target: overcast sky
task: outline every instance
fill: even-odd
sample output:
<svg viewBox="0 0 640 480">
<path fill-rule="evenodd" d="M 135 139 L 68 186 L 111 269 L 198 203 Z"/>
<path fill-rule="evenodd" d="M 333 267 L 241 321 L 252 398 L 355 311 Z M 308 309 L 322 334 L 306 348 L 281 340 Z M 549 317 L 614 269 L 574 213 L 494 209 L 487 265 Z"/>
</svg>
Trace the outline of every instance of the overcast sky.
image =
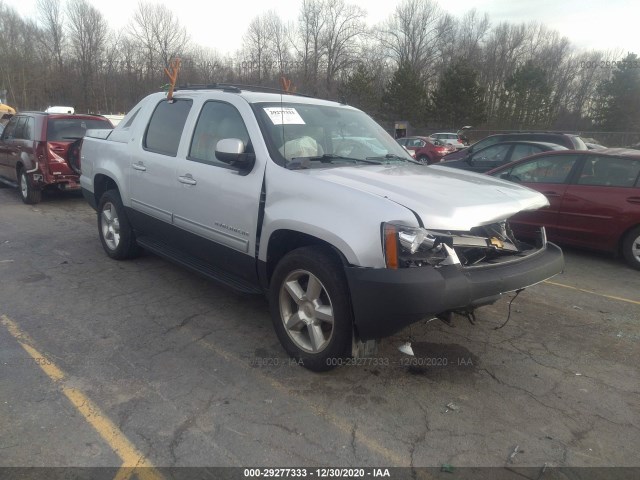
<svg viewBox="0 0 640 480">
<path fill-rule="evenodd" d="M 455 16 L 461 17 L 471 8 L 488 13 L 493 24 L 501 21 L 520 22 L 539 21 L 568 37 L 577 48 L 582 49 L 618 50 L 624 55 L 628 52 L 640 53 L 640 1 L 636 0 L 438 0 L 440 5 Z M 230 2 L 207 2 L 207 8 L 202 0 L 182 0 L 170 2 L 166 0 L 148 0 L 147 3 L 165 3 L 188 29 L 191 39 L 202 46 L 213 48 L 224 54 L 234 52 L 241 47 L 242 37 L 250 21 L 254 16 L 271 9 L 275 10 L 283 20 L 296 20 L 302 0 L 234 0 Z M 88 0 L 103 13 L 113 29 L 120 29 L 126 26 L 137 6 L 137 0 Z M 368 24 L 374 25 L 388 17 L 400 0 L 373 1 L 361 0 L 346 1 L 362 6 L 368 13 Z M 35 18 L 35 0 L 4 0 L 4 3 L 12 7 L 25 17 Z"/>
</svg>

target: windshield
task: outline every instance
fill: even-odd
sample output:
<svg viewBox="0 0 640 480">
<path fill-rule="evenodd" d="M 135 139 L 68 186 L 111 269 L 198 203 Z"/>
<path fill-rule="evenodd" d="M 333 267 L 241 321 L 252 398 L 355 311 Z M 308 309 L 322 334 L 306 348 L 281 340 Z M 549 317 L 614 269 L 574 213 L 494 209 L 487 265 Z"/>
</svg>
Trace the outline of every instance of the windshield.
<svg viewBox="0 0 640 480">
<path fill-rule="evenodd" d="M 253 105 L 259 119 L 272 158 L 279 164 L 291 168 L 313 168 L 345 165 L 396 162 L 408 162 L 415 163 L 407 151 L 401 146 L 380 126 L 363 112 L 339 105 L 334 106 L 294 103 L 261 103 Z"/>
</svg>

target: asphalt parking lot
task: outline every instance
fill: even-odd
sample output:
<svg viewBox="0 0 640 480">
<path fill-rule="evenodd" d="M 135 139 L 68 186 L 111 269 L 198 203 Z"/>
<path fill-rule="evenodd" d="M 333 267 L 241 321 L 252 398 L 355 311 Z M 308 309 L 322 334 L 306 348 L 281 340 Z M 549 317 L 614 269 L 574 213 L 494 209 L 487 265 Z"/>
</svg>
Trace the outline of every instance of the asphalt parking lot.
<svg viewBox="0 0 640 480">
<path fill-rule="evenodd" d="M 453 328 L 437 320 L 420 323 L 381 344 L 377 358 L 365 365 L 344 366 L 320 375 L 289 363 L 274 333 L 264 298 L 240 295 L 150 254 L 126 263 L 108 259 L 97 237 L 95 214 L 79 195 L 49 194 L 36 206 L 23 205 L 14 189 L 0 188 L 0 441 L 0 466 L 385 466 L 602 466 L 640 466 L 637 447 L 640 431 L 640 274 L 610 256 L 567 249 L 565 273 L 522 292 L 512 304 L 511 320 L 501 330 L 512 295 L 477 312 L 477 326 L 458 316 Z M 403 356 L 396 347 L 410 335 L 416 358 Z"/>
</svg>

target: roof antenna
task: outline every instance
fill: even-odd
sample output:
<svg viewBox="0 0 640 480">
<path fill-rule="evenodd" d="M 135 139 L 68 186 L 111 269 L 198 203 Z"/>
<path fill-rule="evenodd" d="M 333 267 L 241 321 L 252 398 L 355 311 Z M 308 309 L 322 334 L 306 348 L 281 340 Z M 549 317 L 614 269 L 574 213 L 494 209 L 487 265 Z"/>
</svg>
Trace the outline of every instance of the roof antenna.
<svg viewBox="0 0 640 480">
<path fill-rule="evenodd" d="M 164 71 L 169 78 L 170 81 L 169 88 L 167 95 L 167 98 L 170 102 L 173 98 L 173 95 L 177 79 L 178 73 L 180 69 L 181 60 L 180 58 L 176 58 L 172 60 L 169 66 L 170 70 L 164 67 Z"/>
</svg>

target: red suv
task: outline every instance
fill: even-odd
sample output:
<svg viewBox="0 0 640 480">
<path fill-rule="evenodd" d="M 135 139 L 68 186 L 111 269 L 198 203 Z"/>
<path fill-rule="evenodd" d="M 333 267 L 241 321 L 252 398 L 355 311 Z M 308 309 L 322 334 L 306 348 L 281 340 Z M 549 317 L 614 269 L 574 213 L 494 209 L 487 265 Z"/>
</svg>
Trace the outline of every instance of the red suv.
<svg viewBox="0 0 640 480">
<path fill-rule="evenodd" d="M 114 127 L 109 120 L 100 116 L 86 115 L 52 114 L 40 112 L 23 112 L 12 117 L 0 137 L 0 181 L 19 188 L 23 202 L 33 204 L 40 202 L 42 189 L 54 185 L 63 190 L 79 190 L 79 141 L 85 134 L 87 129 L 110 129 Z"/>
<path fill-rule="evenodd" d="M 426 164 L 439 163 L 444 156 L 456 151 L 456 149 L 453 145 L 449 145 L 432 138 L 417 136 L 412 137 L 406 137 L 397 139 L 398 143 L 406 148 L 415 159 Z"/>
</svg>

